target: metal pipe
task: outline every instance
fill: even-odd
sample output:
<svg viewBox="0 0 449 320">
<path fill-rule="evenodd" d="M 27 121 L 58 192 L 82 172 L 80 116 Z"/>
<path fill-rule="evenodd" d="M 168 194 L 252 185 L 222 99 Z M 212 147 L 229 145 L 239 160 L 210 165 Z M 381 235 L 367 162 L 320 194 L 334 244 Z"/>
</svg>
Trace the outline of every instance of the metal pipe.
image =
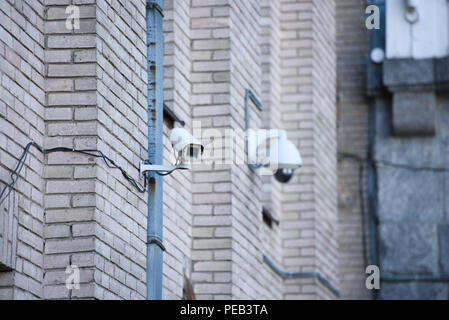
<svg viewBox="0 0 449 320">
<path fill-rule="evenodd" d="M 148 100 L 148 160 L 154 164 L 162 164 L 163 156 L 163 85 L 163 57 L 162 0 L 147 0 L 146 4 L 147 46 Z M 160 300 L 162 297 L 162 261 L 163 247 L 162 243 L 163 215 L 162 209 L 163 187 L 163 181 L 161 176 L 152 172 L 148 174 L 148 184 L 149 188 L 148 197 L 147 243 L 147 267 L 146 272 L 147 280 L 147 300 Z"/>
<path fill-rule="evenodd" d="M 370 264 L 379 266 L 377 239 L 377 169 L 374 157 L 375 145 L 375 132 L 376 100 L 383 94 L 382 81 L 382 64 L 373 65 L 368 60 L 367 65 L 367 79 L 368 93 L 375 96 L 370 102 L 368 120 L 369 124 L 368 133 L 368 139 L 366 155 L 367 159 L 367 175 L 366 184 L 368 207 L 368 226 L 369 248 L 369 256 Z M 370 33 L 369 52 L 373 50 L 378 49 L 385 51 L 386 41 L 386 5 L 385 0 L 372 0 L 368 2 L 379 7 L 380 15 L 380 23 L 381 25 L 379 30 L 374 30 Z M 377 299 L 377 291 L 373 289 L 373 299 Z"/>
<path fill-rule="evenodd" d="M 371 264 L 378 266 L 377 237 L 377 169 L 374 157 L 375 137 L 375 133 L 376 99 L 371 102 L 369 109 L 368 147 L 367 156 L 368 160 L 367 181 L 368 214 L 369 222 L 369 233 L 370 259 Z"/>
<path fill-rule="evenodd" d="M 317 278 L 319 281 L 321 283 L 338 297 L 340 297 L 340 293 L 338 289 L 337 289 L 326 279 L 319 273 L 317 272 L 286 272 L 279 269 L 268 257 L 264 255 L 263 258 L 264 262 L 277 274 L 282 278 L 286 279 L 301 278 Z"/>
<path fill-rule="evenodd" d="M 371 101 L 369 108 L 369 118 L 368 147 L 367 156 L 368 160 L 367 167 L 367 190 L 368 206 L 369 238 L 370 264 L 380 267 L 379 263 L 377 241 L 378 241 L 377 228 L 378 221 L 377 216 L 377 197 L 378 193 L 377 186 L 377 166 L 374 158 L 375 138 L 375 128 L 376 124 L 375 120 L 376 112 L 376 102 L 378 98 L 376 98 Z M 378 295 L 377 290 L 372 290 L 372 298 L 377 301 Z"/>
</svg>

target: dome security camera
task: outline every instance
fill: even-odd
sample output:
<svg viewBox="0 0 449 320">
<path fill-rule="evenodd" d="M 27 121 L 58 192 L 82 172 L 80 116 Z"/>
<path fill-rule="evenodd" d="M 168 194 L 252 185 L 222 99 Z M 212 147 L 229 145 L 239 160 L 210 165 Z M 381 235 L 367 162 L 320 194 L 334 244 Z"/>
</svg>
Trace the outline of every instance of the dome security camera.
<svg viewBox="0 0 449 320">
<path fill-rule="evenodd" d="M 280 134 L 280 138 L 273 143 L 270 147 L 270 151 L 269 164 L 267 165 L 278 169 L 274 173 L 276 180 L 282 183 L 286 183 L 290 181 L 293 176 L 295 169 L 302 167 L 302 159 L 300 155 L 299 151 L 295 145 L 289 140 L 287 138 L 285 131 Z"/>
<path fill-rule="evenodd" d="M 251 168 L 256 169 L 262 167 L 264 167 L 272 169 L 276 180 L 282 183 L 286 183 L 290 181 L 294 173 L 294 171 L 302 166 L 302 159 L 299 151 L 295 145 L 291 141 L 287 139 L 287 133 L 283 130 L 258 130 L 250 132 L 249 131 L 247 143 L 248 155 L 248 160 Z M 261 156 L 263 146 L 266 146 L 266 155 Z"/>
<path fill-rule="evenodd" d="M 182 170 L 190 169 L 190 162 L 193 160 L 199 159 L 204 150 L 204 146 L 186 130 L 182 128 L 175 128 L 170 131 L 169 139 L 175 152 L 176 157 L 176 161 L 175 165 L 165 166 L 167 165 L 158 165 L 152 164 L 147 161 L 142 161 L 140 164 L 140 173 L 141 177 L 145 176 L 147 172 L 152 172 L 164 176 L 170 174 L 174 171 L 179 169 Z"/>
</svg>

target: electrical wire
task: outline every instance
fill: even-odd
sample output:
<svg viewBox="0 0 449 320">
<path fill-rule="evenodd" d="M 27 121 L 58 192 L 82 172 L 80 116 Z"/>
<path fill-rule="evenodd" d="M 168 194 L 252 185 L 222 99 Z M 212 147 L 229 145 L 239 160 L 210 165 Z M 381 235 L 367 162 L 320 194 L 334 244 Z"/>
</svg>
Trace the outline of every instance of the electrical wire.
<svg viewBox="0 0 449 320">
<path fill-rule="evenodd" d="M 173 169 L 165 171 L 166 172 L 154 172 L 160 176 L 166 176 L 179 169 L 183 169 L 182 168 L 178 166 L 180 165 L 179 157 L 176 157 L 176 152 L 175 155 L 176 160 L 175 164 L 175 167 Z"/>
<path fill-rule="evenodd" d="M 42 152 L 42 148 L 34 142 L 31 142 L 27 144 L 22 153 L 15 168 L 11 173 L 10 175 L 11 181 L 10 183 L 5 185 L 0 194 L 0 206 L 10 194 L 19 176 L 21 169 L 22 169 L 28 154 L 31 146 L 35 146 L 37 148 Z M 9 187 L 9 190 L 4 198 L 3 196 L 8 189 Z"/>
<path fill-rule="evenodd" d="M 71 152 L 83 154 L 94 157 L 98 158 L 102 158 L 104 162 L 108 168 L 119 169 L 121 172 L 123 177 L 140 193 L 145 193 L 146 188 L 144 187 L 129 175 L 122 167 L 118 165 L 111 159 L 103 154 L 100 150 L 94 149 L 85 149 L 81 150 L 73 149 L 65 147 L 56 147 L 54 148 L 46 149 L 42 149 L 42 153 L 46 154 L 54 152 Z"/>
<path fill-rule="evenodd" d="M 358 177 L 359 200 L 361 217 L 361 221 L 363 233 L 362 240 L 364 250 L 363 251 L 363 259 L 366 266 L 368 259 L 367 254 L 367 250 L 368 246 L 365 234 L 366 224 L 365 214 L 366 216 L 365 201 L 363 184 L 365 168 L 365 164 L 366 160 L 354 154 L 344 153 L 339 153 L 338 156 L 341 160 L 345 159 L 354 161 L 358 164 L 359 168 Z"/>
<path fill-rule="evenodd" d="M 15 168 L 10 175 L 11 179 L 10 183 L 5 185 L 0 194 L 0 206 L 7 197 L 8 197 L 12 190 L 17 180 L 25 162 L 30 149 L 32 145 L 44 154 L 48 154 L 54 152 L 69 152 L 78 153 L 103 159 L 108 168 L 117 169 L 121 171 L 123 177 L 140 193 L 146 193 L 146 186 L 143 186 L 130 176 L 122 167 L 118 165 L 111 159 L 105 155 L 100 150 L 92 149 L 82 149 L 80 150 L 71 148 L 63 147 L 59 147 L 44 149 L 32 140 L 26 146 L 22 154 L 19 159 L 17 164 Z M 4 195 L 7 189 L 9 190 L 4 197 Z"/>
<path fill-rule="evenodd" d="M 175 168 L 173 169 L 168 171 L 162 172 L 156 172 L 156 174 L 158 174 L 160 176 L 166 176 L 170 174 L 176 170 L 180 169 L 179 168 Z"/>
</svg>

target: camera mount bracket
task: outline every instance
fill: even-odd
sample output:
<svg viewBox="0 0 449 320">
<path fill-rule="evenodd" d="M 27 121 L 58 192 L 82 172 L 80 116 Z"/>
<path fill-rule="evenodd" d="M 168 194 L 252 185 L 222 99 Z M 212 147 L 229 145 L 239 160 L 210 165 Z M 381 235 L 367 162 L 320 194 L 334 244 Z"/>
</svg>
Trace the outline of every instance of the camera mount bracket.
<svg viewBox="0 0 449 320">
<path fill-rule="evenodd" d="M 140 176 L 142 178 L 144 178 L 147 172 L 154 172 L 158 174 L 169 174 L 176 170 L 186 170 L 190 169 L 190 166 L 186 164 L 176 165 L 178 166 L 172 165 L 154 165 L 150 163 L 146 160 L 140 162 L 139 166 Z"/>
</svg>

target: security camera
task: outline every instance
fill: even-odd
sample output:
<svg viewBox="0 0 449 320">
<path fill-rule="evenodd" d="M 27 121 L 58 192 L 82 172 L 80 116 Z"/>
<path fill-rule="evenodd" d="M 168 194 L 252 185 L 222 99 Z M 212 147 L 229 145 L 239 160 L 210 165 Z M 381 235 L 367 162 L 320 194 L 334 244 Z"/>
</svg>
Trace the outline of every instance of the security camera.
<svg viewBox="0 0 449 320">
<path fill-rule="evenodd" d="M 286 183 L 291 180 L 295 170 L 302 166 L 302 159 L 299 151 L 292 141 L 287 139 L 287 133 L 283 130 L 257 130 L 249 133 L 247 143 L 248 160 L 251 168 L 256 169 L 262 167 L 269 168 L 272 170 L 276 180 L 282 183 Z"/>
<path fill-rule="evenodd" d="M 152 164 L 147 161 L 142 161 L 140 164 L 140 173 L 142 178 L 148 172 L 153 172 L 162 176 L 170 174 L 177 169 L 185 170 L 190 168 L 190 162 L 193 160 L 199 159 L 203 152 L 204 146 L 186 130 L 182 128 L 175 128 L 170 131 L 169 139 L 175 152 L 176 160 L 176 164 L 168 166 Z"/>
<path fill-rule="evenodd" d="M 185 163 L 189 163 L 193 160 L 199 159 L 202 154 L 204 150 L 204 146 L 186 130 L 183 128 L 173 128 L 170 133 L 169 139 L 175 152 L 177 162 L 185 164 Z"/>
</svg>

